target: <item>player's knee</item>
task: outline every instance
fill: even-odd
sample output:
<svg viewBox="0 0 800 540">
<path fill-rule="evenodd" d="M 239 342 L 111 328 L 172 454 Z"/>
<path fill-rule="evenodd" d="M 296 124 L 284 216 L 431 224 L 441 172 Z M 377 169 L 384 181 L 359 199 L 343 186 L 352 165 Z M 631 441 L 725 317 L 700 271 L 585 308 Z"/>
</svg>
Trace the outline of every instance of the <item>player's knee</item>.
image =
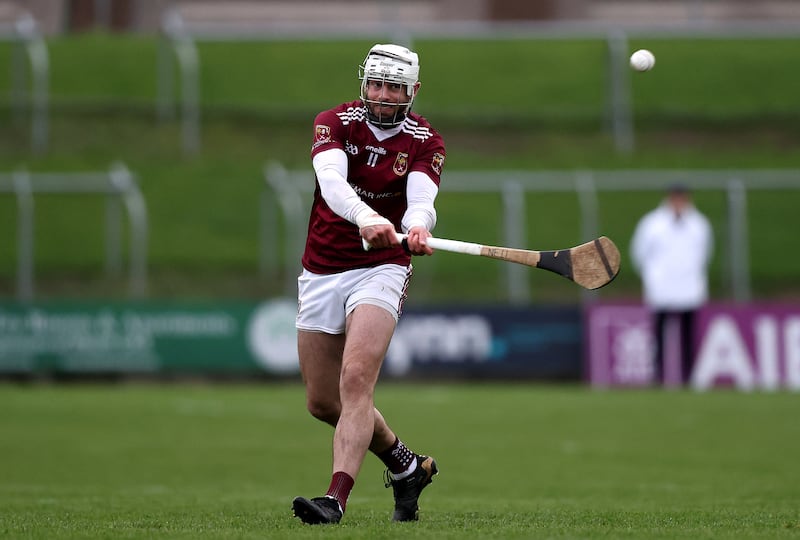
<svg viewBox="0 0 800 540">
<path fill-rule="evenodd" d="M 343 396 L 353 396 L 351 395 L 364 396 L 371 395 L 374 387 L 376 377 L 372 370 L 361 364 L 350 364 L 343 367 L 340 379 L 340 394 Z"/>
<path fill-rule="evenodd" d="M 312 416 L 333 426 L 335 426 L 338 421 L 341 409 L 339 403 L 326 400 L 309 399 L 307 402 L 307 409 Z"/>
</svg>

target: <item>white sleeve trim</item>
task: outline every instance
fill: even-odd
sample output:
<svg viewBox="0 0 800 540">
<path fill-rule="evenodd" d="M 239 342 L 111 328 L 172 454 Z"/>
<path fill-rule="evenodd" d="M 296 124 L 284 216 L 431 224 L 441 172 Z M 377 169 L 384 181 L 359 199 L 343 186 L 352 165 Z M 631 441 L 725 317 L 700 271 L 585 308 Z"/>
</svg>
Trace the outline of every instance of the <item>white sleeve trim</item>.
<svg viewBox="0 0 800 540">
<path fill-rule="evenodd" d="M 434 202 L 438 192 L 438 187 L 435 183 L 427 174 L 417 171 L 413 171 L 409 173 L 407 184 L 407 209 L 402 219 L 401 225 L 403 232 L 408 232 L 412 227 L 421 226 L 430 231 L 434 228 L 437 218 Z"/>
<path fill-rule="evenodd" d="M 343 150 L 334 148 L 320 152 L 313 157 L 312 162 L 323 199 L 336 214 L 349 221 L 356 224 L 376 212 L 361 199 L 347 181 L 348 162 L 347 156 Z"/>
</svg>

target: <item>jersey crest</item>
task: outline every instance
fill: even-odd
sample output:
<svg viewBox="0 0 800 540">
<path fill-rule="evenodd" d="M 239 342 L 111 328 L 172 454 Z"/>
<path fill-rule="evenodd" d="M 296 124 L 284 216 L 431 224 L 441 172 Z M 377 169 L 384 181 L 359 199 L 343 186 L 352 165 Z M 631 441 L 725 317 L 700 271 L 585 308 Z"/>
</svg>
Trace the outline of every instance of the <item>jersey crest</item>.
<svg viewBox="0 0 800 540">
<path fill-rule="evenodd" d="M 439 175 L 441 175 L 444 162 L 445 158 L 443 154 L 437 152 L 433 154 L 431 166 L 434 171 Z"/>
<path fill-rule="evenodd" d="M 398 152 L 397 157 L 393 166 L 393 172 L 399 176 L 403 176 L 407 172 L 408 166 L 408 153 L 402 152 Z"/>
<path fill-rule="evenodd" d="M 320 124 L 321 125 L 317 125 L 315 131 L 316 135 L 315 137 L 317 141 L 326 141 L 330 139 L 331 130 L 329 126 L 324 125 Z"/>
<path fill-rule="evenodd" d="M 327 143 L 331 141 L 331 129 L 328 125 L 319 124 L 315 126 L 315 136 L 314 141 L 313 148 L 316 148 L 321 145 Z"/>
</svg>

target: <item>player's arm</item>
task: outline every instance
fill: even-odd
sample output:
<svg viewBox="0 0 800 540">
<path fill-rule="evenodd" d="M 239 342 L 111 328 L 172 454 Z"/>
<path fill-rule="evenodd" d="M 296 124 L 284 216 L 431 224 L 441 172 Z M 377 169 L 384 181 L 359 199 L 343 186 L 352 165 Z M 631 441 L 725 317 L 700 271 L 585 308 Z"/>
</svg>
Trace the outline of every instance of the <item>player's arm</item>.
<svg viewBox="0 0 800 540">
<path fill-rule="evenodd" d="M 347 171 L 348 163 L 346 154 L 342 149 L 332 148 L 316 153 L 312 160 L 323 199 L 336 214 L 358 226 L 362 237 L 372 246 L 376 248 L 385 247 L 398 244 L 394 227 L 389 220 L 380 215 L 360 198 L 347 181 Z"/>
<path fill-rule="evenodd" d="M 407 209 L 403 216 L 401 224 L 403 232 L 408 234 L 407 240 L 409 251 L 416 255 L 431 255 L 434 251 L 428 246 L 426 241 L 436 223 L 437 214 L 433 203 L 438 193 L 438 186 L 426 173 L 418 171 L 411 171 L 408 176 L 406 196 L 407 200 Z"/>
</svg>

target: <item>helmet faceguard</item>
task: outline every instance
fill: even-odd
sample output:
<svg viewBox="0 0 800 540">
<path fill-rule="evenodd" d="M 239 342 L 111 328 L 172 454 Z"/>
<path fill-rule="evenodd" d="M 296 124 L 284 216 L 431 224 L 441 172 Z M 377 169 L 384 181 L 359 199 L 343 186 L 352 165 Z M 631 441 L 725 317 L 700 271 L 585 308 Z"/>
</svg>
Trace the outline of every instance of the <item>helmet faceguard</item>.
<svg viewBox="0 0 800 540">
<path fill-rule="evenodd" d="M 366 107 L 369 122 L 381 128 L 393 127 L 399 125 L 410 111 L 417 89 L 419 74 L 419 63 L 417 54 L 404 47 L 391 44 L 377 44 L 372 47 L 359 69 L 359 78 L 361 82 L 360 96 Z M 407 95 L 407 101 L 398 103 L 384 102 L 367 99 L 367 85 L 370 80 L 376 80 L 384 83 L 399 84 L 403 86 Z M 397 106 L 396 112 L 389 117 L 377 116 L 371 109 L 370 105 L 388 105 Z"/>
</svg>

